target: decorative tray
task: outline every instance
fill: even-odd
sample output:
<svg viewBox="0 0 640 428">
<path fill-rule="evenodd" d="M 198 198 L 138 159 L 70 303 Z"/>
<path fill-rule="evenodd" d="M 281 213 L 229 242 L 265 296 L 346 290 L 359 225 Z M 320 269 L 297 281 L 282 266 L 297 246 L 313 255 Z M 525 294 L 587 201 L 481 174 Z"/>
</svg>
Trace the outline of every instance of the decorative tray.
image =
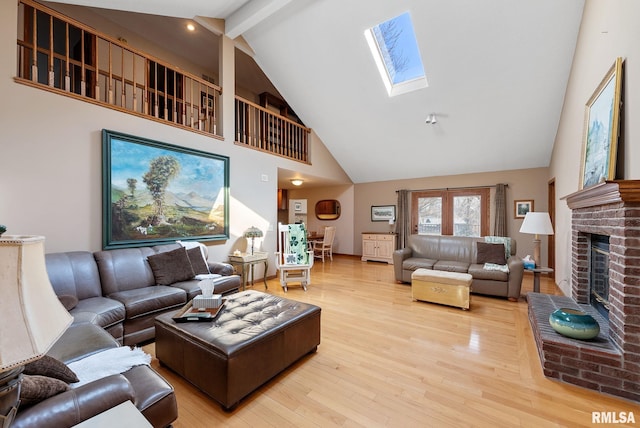
<svg viewBox="0 0 640 428">
<path fill-rule="evenodd" d="M 217 308 L 199 309 L 193 308 L 191 300 L 177 312 L 172 318 L 174 321 L 179 323 L 184 322 L 200 322 L 211 321 L 215 319 L 224 305 L 227 299 L 222 299 L 221 305 Z"/>
</svg>

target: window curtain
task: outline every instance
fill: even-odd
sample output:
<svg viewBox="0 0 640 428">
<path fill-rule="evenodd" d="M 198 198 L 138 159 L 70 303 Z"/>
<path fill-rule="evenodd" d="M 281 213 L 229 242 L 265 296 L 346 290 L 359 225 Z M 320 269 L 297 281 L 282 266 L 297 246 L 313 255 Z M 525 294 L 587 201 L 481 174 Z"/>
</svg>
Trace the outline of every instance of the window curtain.
<svg viewBox="0 0 640 428">
<path fill-rule="evenodd" d="M 494 236 L 499 236 L 504 237 L 508 236 L 507 231 L 507 218 L 506 195 L 506 184 L 496 184 L 495 207 L 495 219 L 494 230 L 493 232 Z"/>
<path fill-rule="evenodd" d="M 397 235 L 396 245 L 396 249 L 405 248 L 407 239 L 410 234 L 410 207 L 409 209 L 410 193 L 409 189 L 397 190 L 398 197 L 397 206 L 398 210 L 396 218 L 395 231 Z"/>
</svg>

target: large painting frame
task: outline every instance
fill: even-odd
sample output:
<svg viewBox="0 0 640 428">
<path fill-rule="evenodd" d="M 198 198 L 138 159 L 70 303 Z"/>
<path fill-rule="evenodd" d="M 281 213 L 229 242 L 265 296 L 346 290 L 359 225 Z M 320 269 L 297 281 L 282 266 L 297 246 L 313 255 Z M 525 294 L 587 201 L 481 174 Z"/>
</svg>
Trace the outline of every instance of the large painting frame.
<svg viewBox="0 0 640 428">
<path fill-rule="evenodd" d="M 103 249 L 109 249 L 156 245 L 178 241 L 209 241 L 229 239 L 229 157 L 103 129 L 102 137 Z"/>
<path fill-rule="evenodd" d="M 620 123 L 623 70 L 623 59 L 618 57 L 586 104 L 584 137 L 583 142 L 582 159 L 580 173 L 580 188 L 583 189 L 606 181 L 615 179 L 617 156 L 617 147 L 620 128 Z"/>
</svg>

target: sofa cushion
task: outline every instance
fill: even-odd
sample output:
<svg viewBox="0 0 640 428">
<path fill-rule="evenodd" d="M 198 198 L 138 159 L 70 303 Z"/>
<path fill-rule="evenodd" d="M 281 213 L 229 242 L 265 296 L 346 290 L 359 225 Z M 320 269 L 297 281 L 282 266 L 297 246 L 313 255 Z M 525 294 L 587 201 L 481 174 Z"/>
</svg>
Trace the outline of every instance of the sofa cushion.
<svg viewBox="0 0 640 428">
<path fill-rule="evenodd" d="M 70 389 L 69 385 L 63 381 L 58 379 L 39 375 L 24 375 L 22 378 L 20 393 L 20 402 L 21 406 L 27 406 L 35 404 L 48 398 Z"/>
<path fill-rule="evenodd" d="M 507 282 L 509 279 L 509 273 L 507 272 L 496 270 L 490 270 L 484 269 L 484 264 L 473 264 L 469 266 L 468 273 L 472 275 L 474 279 L 484 280 L 503 281 Z"/>
<path fill-rule="evenodd" d="M 69 312 L 74 316 L 74 322 L 82 322 L 82 320 L 86 320 L 101 327 L 106 328 L 116 324 L 121 323 L 125 320 L 125 308 L 123 304 L 116 300 L 104 297 L 92 297 L 94 298 L 85 299 L 79 302 L 74 309 Z M 88 318 L 87 313 L 93 313 L 94 317 Z"/>
<path fill-rule="evenodd" d="M 192 248 L 186 250 L 188 258 L 191 264 L 193 271 L 195 275 L 202 274 L 210 274 L 209 269 L 200 248 Z"/>
<path fill-rule="evenodd" d="M 491 263 L 501 265 L 506 265 L 505 248 L 504 244 L 496 243 L 476 242 L 477 248 L 477 264 Z"/>
<path fill-rule="evenodd" d="M 78 382 L 78 377 L 66 364 L 48 355 L 44 355 L 44 356 L 35 361 L 29 363 L 24 366 L 23 374 L 28 375 L 36 375 L 49 377 L 57 379 L 67 383 L 73 383 Z"/>
<path fill-rule="evenodd" d="M 157 253 L 153 249 L 148 247 L 139 247 L 137 248 L 124 248 L 120 249 L 99 251 L 94 253 L 94 255 L 100 275 L 100 279 L 103 291 L 102 296 L 108 296 L 112 293 L 155 285 L 156 283 L 153 272 L 146 258 Z"/>
<path fill-rule="evenodd" d="M 162 285 L 170 285 L 176 282 L 191 279 L 195 276 L 193 269 L 185 248 L 182 247 L 175 250 L 170 251 L 149 256 L 147 258 L 157 284 Z"/>
<path fill-rule="evenodd" d="M 149 287 L 123 291 L 111 294 L 109 297 L 121 302 L 125 307 L 127 321 L 132 319 L 186 304 L 186 292 L 181 289 L 169 286 L 158 285 Z"/>
<path fill-rule="evenodd" d="M 467 273 L 470 265 L 469 263 L 462 261 L 458 261 L 440 260 L 435 263 L 433 267 L 434 270 L 438 270 L 445 271 L 463 273 Z"/>
<path fill-rule="evenodd" d="M 415 257 L 411 257 L 404 260 L 401 267 L 405 270 L 409 270 L 413 271 L 420 268 L 428 269 L 432 269 L 437 260 Z"/>
<path fill-rule="evenodd" d="M 72 295 L 60 295 L 59 294 L 58 299 L 65 308 L 68 311 L 72 310 L 78 303 L 78 299 L 76 296 Z"/>
</svg>

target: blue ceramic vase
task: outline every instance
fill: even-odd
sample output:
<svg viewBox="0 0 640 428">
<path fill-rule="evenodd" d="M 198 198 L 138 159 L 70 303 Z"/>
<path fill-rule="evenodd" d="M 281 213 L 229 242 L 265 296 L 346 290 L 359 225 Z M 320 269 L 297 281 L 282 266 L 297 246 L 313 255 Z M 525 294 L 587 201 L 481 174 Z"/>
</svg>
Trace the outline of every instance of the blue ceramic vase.
<svg viewBox="0 0 640 428">
<path fill-rule="evenodd" d="M 600 329 L 599 325 L 593 317 L 580 310 L 568 308 L 561 308 L 554 311 L 549 317 L 549 323 L 555 331 L 565 336 L 572 338 L 585 340 L 592 339 L 598 336 Z"/>
</svg>

